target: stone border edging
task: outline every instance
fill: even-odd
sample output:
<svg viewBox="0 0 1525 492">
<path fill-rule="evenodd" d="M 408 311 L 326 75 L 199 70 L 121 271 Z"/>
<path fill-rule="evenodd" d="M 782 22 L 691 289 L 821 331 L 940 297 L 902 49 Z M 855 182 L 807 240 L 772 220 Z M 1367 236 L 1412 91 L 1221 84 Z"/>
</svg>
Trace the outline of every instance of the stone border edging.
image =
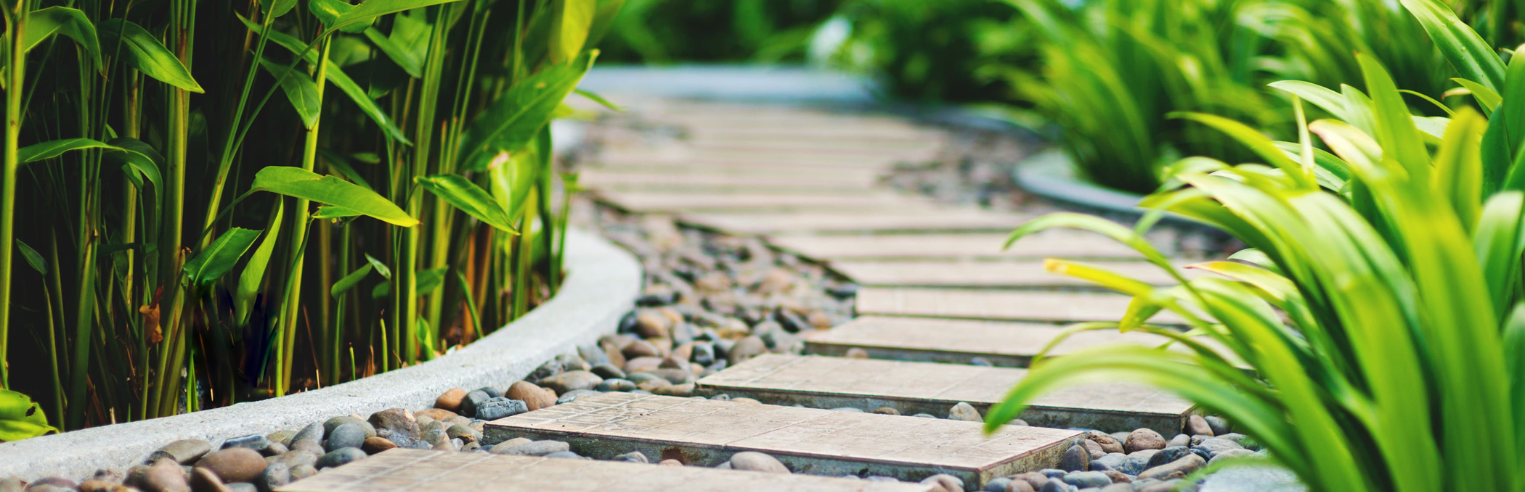
<svg viewBox="0 0 1525 492">
<path fill-rule="evenodd" d="M 1013 180 L 1022 190 L 1051 200 L 1109 213 L 1140 217 L 1149 211 L 1137 205 L 1144 196 L 1108 188 L 1089 182 L 1077 176 L 1072 159 L 1057 149 L 1050 149 L 1027 158 L 1018 164 L 1013 171 Z M 1172 213 L 1167 213 L 1160 222 L 1215 234 L 1225 234 L 1220 230 L 1205 223 Z"/>
<path fill-rule="evenodd" d="M 8 443 L 0 443 L 0 477 L 15 476 L 30 480 L 56 475 L 72 479 L 87 476 L 102 468 L 126 469 L 162 446 L 178 439 L 203 439 L 216 444 L 230 437 L 299 428 L 339 415 L 366 414 L 388 408 L 418 408 L 431 406 L 439 394 L 453 387 L 472 388 L 502 384 L 523 378 L 547 360 L 615 331 L 620 319 L 630 308 L 641 290 L 643 270 L 632 255 L 590 232 L 568 229 L 566 258 L 568 274 L 559 294 L 524 317 L 459 350 L 429 362 L 322 389 L 265 400 L 170 417 L 86 429 Z"/>
</svg>

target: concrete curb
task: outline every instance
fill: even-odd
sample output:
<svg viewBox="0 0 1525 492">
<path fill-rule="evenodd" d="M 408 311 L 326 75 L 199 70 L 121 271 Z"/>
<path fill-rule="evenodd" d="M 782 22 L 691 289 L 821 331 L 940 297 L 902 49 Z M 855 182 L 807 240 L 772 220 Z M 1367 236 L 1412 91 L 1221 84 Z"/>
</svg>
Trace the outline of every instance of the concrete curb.
<svg viewBox="0 0 1525 492">
<path fill-rule="evenodd" d="M 1077 176 L 1072 160 L 1060 150 L 1054 149 L 1034 155 L 1019 163 L 1013 172 L 1013 180 L 1023 190 L 1048 199 L 1104 213 L 1136 218 L 1144 215 L 1148 210 L 1137 205 L 1144 196 L 1116 190 L 1091 183 Z M 1224 232 L 1212 226 L 1177 214 L 1168 213 L 1161 219 L 1163 223 L 1223 236 Z"/>
<path fill-rule="evenodd" d="M 630 309 L 641 288 L 643 271 L 633 256 L 591 233 L 573 229 L 568 231 L 566 260 L 569 273 L 561 291 L 550 301 L 489 336 L 448 355 L 426 363 L 314 391 L 165 418 L 107 426 L 0 444 L 0 477 L 15 476 L 30 480 L 51 476 L 79 479 L 103 468 L 124 469 L 145 459 L 152 451 L 174 440 L 196 438 L 217 444 L 229 437 L 298 428 L 336 416 L 355 413 L 363 416 L 387 408 L 419 408 L 431 406 L 439 394 L 453 387 L 503 386 L 530 373 L 542 363 L 577 346 L 594 342 L 599 336 L 614 332 L 621 317 Z"/>
</svg>

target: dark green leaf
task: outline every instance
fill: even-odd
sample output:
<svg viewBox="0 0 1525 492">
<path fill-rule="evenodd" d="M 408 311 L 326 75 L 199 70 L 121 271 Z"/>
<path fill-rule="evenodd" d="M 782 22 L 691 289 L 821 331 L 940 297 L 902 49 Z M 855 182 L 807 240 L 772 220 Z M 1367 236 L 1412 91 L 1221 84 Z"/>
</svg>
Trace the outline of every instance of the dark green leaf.
<svg viewBox="0 0 1525 492">
<path fill-rule="evenodd" d="M 203 285 L 216 280 L 231 270 L 242 256 L 259 236 L 262 231 L 238 228 L 232 228 L 223 234 L 184 266 L 184 272 L 194 284 Z"/>
<path fill-rule="evenodd" d="M 310 130 L 318 123 L 321 110 L 321 101 L 316 84 L 307 74 L 297 70 L 288 70 L 286 66 L 266 59 L 259 62 L 261 66 L 280 82 L 281 88 L 302 120 L 304 127 Z"/>
<path fill-rule="evenodd" d="M 75 40 L 89 55 L 94 67 L 98 70 L 102 67 L 102 58 L 99 40 L 95 27 L 81 10 L 71 8 L 56 6 L 28 12 L 23 42 L 25 51 L 29 51 L 55 34 L 61 34 Z"/>
<path fill-rule="evenodd" d="M 348 25 L 338 25 L 339 19 L 342 15 L 351 11 L 356 7 L 342 0 L 309 0 L 309 11 L 325 26 L 331 29 L 338 29 L 350 33 L 360 33 L 367 29 L 374 20 L 374 18 L 361 22 L 355 22 Z"/>
<path fill-rule="evenodd" d="M 36 251 L 24 242 L 18 239 L 16 241 L 18 248 L 26 262 L 35 270 L 40 274 L 46 276 L 47 274 L 47 265 L 42 256 Z"/>
<path fill-rule="evenodd" d="M 284 200 L 277 200 L 274 214 L 268 226 L 265 237 L 252 255 L 240 277 L 235 293 L 236 314 L 240 325 L 247 323 L 249 313 L 259 292 L 273 252 L 281 232 L 284 207 Z"/>
<path fill-rule="evenodd" d="M 267 16 L 278 18 L 285 15 L 295 8 L 297 4 L 297 0 L 266 0 L 261 2 L 262 13 Z"/>
<path fill-rule="evenodd" d="M 19 162 L 23 164 L 54 158 L 70 151 L 96 148 L 114 150 L 123 150 L 116 147 L 89 138 L 71 138 L 50 141 L 31 145 L 18 150 L 17 155 Z"/>
<path fill-rule="evenodd" d="M 374 28 L 369 28 L 364 31 L 365 36 L 369 39 L 389 58 L 406 72 L 410 76 L 414 78 L 422 78 L 422 63 L 413 53 L 393 42 L 391 38 L 387 37 Z"/>
<path fill-rule="evenodd" d="M 441 287 L 444 279 L 449 270 L 448 266 L 434 269 L 424 270 L 418 272 L 415 278 L 416 293 L 421 296 L 428 294 Z"/>
<path fill-rule="evenodd" d="M 347 291 L 360 283 L 373 268 L 372 264 L 366 264 L 337 281 L 330 289 L 330 295 L 336 298 Z"/>
<path fill-rule="evenodd" d="M 594 50 L 586 53 L 568 65 L 553 65 L 516 84 L 502 97 L 496 101 L 472 124 L 462 140 L 460 155 L 468 170 L 480 170 L 486 163 L 484 156 L 492 156 L 501 151 L 514 152 L 528 144 L 545 124 L 549 122 L 554 111 L 575 87 L 592 64 L 598 52 Z"/>
<path fill-rule="evenodd" d="M 460 0 L 367 0 L 340 14 L 331 24 L 326 24 L 331 29 L 343 29 L 356 25 L 368 25 L 380 16 L 439 4 L 454 2 Z M 361 32 L 359 31 L 345 31 L 349 32 Z"/>
<path fill-rule="evenodd" d="M 122 160 L 124 164 L 143 176 L 154 185 L 157 193 L 162 181 L 160 170 L 164 165 L 164 158 L 161 154 L 146 143 L 132 138 L 121 137 L 110 140 L 109 145 L 125 150 L 126 152 L 115 152 L 107 153 L 105 157 L 109 161 Z"/>
<path fill-rule="evenodd" d="M 365 256 L 367 260 L 381 276 L 389 280 L 392 277 L 390 268 L 384 263 L 370 255 L 366 254 Z"/>
</svg>

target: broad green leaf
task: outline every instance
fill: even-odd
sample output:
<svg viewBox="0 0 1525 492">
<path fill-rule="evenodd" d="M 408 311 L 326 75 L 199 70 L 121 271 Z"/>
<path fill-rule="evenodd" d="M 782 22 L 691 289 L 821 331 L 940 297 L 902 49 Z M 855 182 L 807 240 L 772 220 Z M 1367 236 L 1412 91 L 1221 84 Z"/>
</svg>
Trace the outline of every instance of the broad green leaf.
<svg viewBox="0 0 1525 492">
<path fill-rule="evenodd" d="M 1288 176 L 1306 188 L 1316 188 L 1317 184 L 1310 170 L 1305 170 L 1302 165 L 1288 157 L 1278 148 L 1272 140 L 1252 127 L 1231 119 L 1213 115 L 1194 113 L 1178 113 L 1171 116 L 1205 124 L 1226 134 L 1247 147 L 1276 168 L 1283 170 Z"/>
<path fill-rule="evenodd" d="M 1480 155 L 1481 149 L 1481 138 L 1488 121 L 1469 107 L 1463 109 L 1447 128 L 1434 159 L 1434 177 L 1432 181 L 1437 195 L 1446 198 L 1469 233 L 1477 220 L 1482 202 L 1482 182 L 1483 166 Z"/>
<path fill-rule="evenodd" d="M 150 182 L 154 184 L 156 193 L 159 192 L 162 178 L 160 170 L 165 164 L 164 157 L 156 150 L 146 143 L 132 138 L 120 137 L 110 140 L 108 145 L 125 150 L 125 152 L 112 152 L 105 155 L 108 160 L 121 159 L 125 165 L 143 176 Z"/>
<path fill-rule="evenodd" d="M 249 314 L 258 295 L 273 252 L 279 238 L 283 222 L 284 200 L 276 200 L 276 205 L 274 213 L 268 226 L 264 238 L 251 256 L 239 278 L 238 284 L 235 292 L 235 301 L 236 315 L 240 325 L 247 324 Z"/>
<path fill-rule="evenodd" d="M 71 138 L 39 143 L 18 149 L 17 156 L 20 163 L 24 164 L 58 157 L 64 153 L 77 150 L 94 149 L 121 150 L 121 149 L 89 138 Z"/>
<path fill-rule="evenodd" d="M 35 270 L 41 275 L 46 276 L 48 271 L 47 264 L 41 255 L 23 241 L 17 239 L 16 243 L 25 261 Z"/>
<path fill-rule="evenodd" d="M 265 0 L 260 2 L 263 15 L 271 17 L 278 18 L 285 15 L 295 8 L 297 4 L 297 0 Z"/>
<path fill-rule="evenodd" d="M 366 276 L 374 268 L 372 264 L 366 264 L 347 275 L 334 283 L 330 290 L 330 296 L 336 298 L 347 291 L 360 283 Z"/>
<path fill-rule="evenodd" d="M 1381 156 L 1383 162 L 1391 162 L 1403 168 L 1411 179 L 1419 180 L 1429 173 L 1430 157 L 1409 110 L 1391 77 L 1376 59 L 1364 54 L 1357 54 L 1375 114 L 1376 132 L 1372 135 L 1383 149 Z"/>
<path fill-rule="evenodd" d="M 1463 86 L 1472 95 L 1487 114 L 1491 114 L 1502 101 L 1502 97 L 1494 90 L 1473 81 L 1459 78 L 1453 78 L 1452 80 Z"/>
<path fill-rule="evenodd" d="M 1525 303 L 1515 305 L 1507 319 L 1502 330 L 1503 346 L 1503 351 L 1506 355 L 1507 373 L 1513 375 L 1521 374 L 1525 369 Z M 1511 400 L 1515 409 L 1525 408 L 1525 378 L 1514 377 L 1510 379 L 1511 384 L 1510 388 Z M 1525 412 L 1516 411 L 1515 420 L 1516 429 L 1525 424 Z M 1525 434 L 1516 435 L 1515 449 L 1520 449 L 1525 443 Z"/>
<path fill-rule="evenodd" d="M 445 277 L 449 270 L 448 266 L 434 269 L 420 270 L 415 277 L 416 293 L 421 296 L 431 293 L 442 286 Z"/>
<path fill-rule="evenodd" d="M 260 61 L 260 65 L 276 79 L 280 81 L 281 88 L 302 120 L 304 128 L 311 130 L 318 122 L 321 110 L 321 101 L 316 84 L 307 74 L 298 70 L 288 70 L 285 65 L 265 59 Z"/>
<path fill-rule="evenodd" d="M 1434 44 L 1463 78 L 1475 81 L 1492 90 L 1501 90 L 1505 81 L 1505 71 L 1503 63 L 1490 45 L 1476 32 L 1463 21 L 1441 0 L 1400 0 L 1403 6 L 1414 16 L 1429 35 Z"/>
<path fill-rule="evenodd" d="M 553 3 L 554 15 L 554 27 L 556 34 L 552 37 L 549 52 L 551 63 L 561 64 L 574 59 L 581 51 L 587 39 L 597 8 L 597 0 L 557 0 Z"/>
<path fill-rule="evenodd" d="M 417 183 L 428 191 L 475 218 L 497 229 L 507 232 L 517 232 L 513 227 L 507 213 L 487 192 L 465 178 L 454 175 L 437 175 L 416 178 Z"/>
<path fill-rule="evenodd" d="M 344 93 L 374 122 L 381 127 L 385 135 L 398 142 L 405 144 L 411 144 L 402 131 L 396 127 L 387 114 L 370 95 L 334 63 L 327 66 L 326 79 Z M 312 64 L 318 63 L 318 53 L 313 50 L 308 50 L 308 45 L 288 34 L 270 31 L 268 39 L 285 48 L 294 54 L 303 53 L 304 60 Z M 258 28 L 258 25 L 239 15 L 240 20 L 252 28 Z"/>
<path fill-rule="evenodd" d="M 324 149 L 317 149 L 318 155 L 322 158 L 323 162 L 331 168 L 331 171 L 336 171 L 352 182 L 365 188 L 374 190 L 370 183 L 349 164 L 348 159 L 337 153 Z"/>
<path fill-rule="evenodd" d="M 384 15 L 440 4 L 454 2 L 460 0 L 367 0 L 342 13 L 330 24 L 325 23 L 329 29 L 343 29 L 356 25 L 363 25 L 368 26 L 377 18 Z M 360 31 L 345 31 L 349 32 L 362 32 Z"/>
<path fill-rule="evenodd" d="M 57 433 L 58 429 L 49 425 L 45 414 L 37 403 L 33 402 L 27 395 L 7 389 L 0 389 L 0 442 L 12 442 L 39 436 L 50 433 Z"/>
<path fill-rule="evenodd" d="M 506 153 L 501 153 L 497 164 L 488 171 L 493 197 L 501 208 L 506 212 L 511 224 L 518 222 L 528 208 L 527 201 L 535 183 L 539 180 L 538 171 L 538 145 L 531 145 L 511 156 Z"/>
<path fill-rule="evenodd" d="M 1272 82 L 1268 86 L 1295 95 L 1337 117 L 1344 119 L 1345 105 L 1343 96 L 1337 92 L 1309 82 L 1291 80 Z"/>
<path fill-rule="evenodd" d="M 460 151 L 466 170 L 480 170 L 490 156 L 497 155 L 499 151 L 514 152 L 528 144 L 551 119 L 551 115 L 591 67 L 598 51 L 592 50 L 582 55 L 570 64 L 550 66 L 516 84 L 504 95 L 490 105 L 477 120 L 472 123 L 462 140 Z"/>
<path fill-rule="evenodd" d="M 360 33 L 365 31 L 375 19 L 373 18 L 348 24 L 343 26 L 337 26 L 342 15 L 351 11 L 356 7 L 342 0 L 309 0 L 308 6 L 310 11 L 322 24 L 330 29 L 337 29 L 349 33 Z"/>
<path fill-rule="evenodd" d="M 174 54 L 149 32 L 137 24 L 121 19 L 110 19 L 100 25 L 99 33 L 102 44 L 108 52 L 120 52 L 123 60 L 126 64 L 150 77 L 175 87 L 196 93 L 204 93 L 202 87 L 196 82 L 189 71 Z M 120 50 L 115 49 L 120 42 Z"/>
<path fill-rule="evenodd" d="M 1472 227 L 1472 243 L 1478 261 L 1482 266 L 1482 274 L 1492 296 L 1496 310 L 1501 316 L 1510 305 L 1504 300 L 1509 298 L 1518 286 L 1512 284 L 1517 280 L 1521 253 L 1525 243 L 1520 239 L 1525 230 L 1522 216 L 1525 212 L 1525 195 L 1518 191 L 1502 191 L 1487 199 L 1478 215 L 1476 225 Z"/>
<path fill-rule="evenodd" d="M 386 297 L 390 294 L 391 282 L 384 282 L 373 287 L 371 294 L 372 300 L 382 299 Z"/>
<path fill-rule="evenodd" d="M 384 263 L 370 255 L 366 253 L 365 257 L 369 264 L 373 266 L 376 271 L 383 277 L 390 280 L 392 276 L 390 268 Z"/>
<path fill-rule="evenodd" d="M 612 26 L 616 17 L 623 7 L 625 0 L 598 0 L 598 5 L 592 21 L 589 27 L 589 32 L 585 46 L 597 46 Z"/>
<path fill-rule="evenodd" d="M 23 42 L 25 51 L 30 51 L 53 35 L 61 34 L 74 40 L 88 55 L 96 70 L 100 70 L 103 65 L 98 35 L 94 26 L 83 12 L 77 9 L 57 6 L 35 10 L 28 13 Z"/>
<path fill-rule="evenodd" d="M 204 285 L 213 281 L 230 271 L 259 236 L 262 231 L 238 228 L 232 228 L 221 235 L 204 250 L 185 264 L 183 270 L 191 282 L 198 285 Z"/>
<path fill-rule="evenodd" d="M 409 50 L 399 45 L 373 27 L 364 31 L 365 36 L 370 40 L 389 58 L 413 78 L 422 78 L 422 62 Z"/>
<path fill-rule="evenodd" d="M 297 167 L 285 166 L 271 166 L 261 169 L 256 175 L 250 191 L 266 191 L 345 208 L 399 226 L 410 228 L 419 222 L 391 202 L 372 191 L 332 176 L 322 176 Z"/>
</svg>

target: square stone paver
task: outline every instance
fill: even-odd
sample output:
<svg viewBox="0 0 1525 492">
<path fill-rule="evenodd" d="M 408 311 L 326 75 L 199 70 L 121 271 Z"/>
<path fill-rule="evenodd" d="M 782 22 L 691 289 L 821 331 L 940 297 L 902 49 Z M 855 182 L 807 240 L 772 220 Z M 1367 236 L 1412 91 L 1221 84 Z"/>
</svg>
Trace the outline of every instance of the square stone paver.
<svg viewBox="0 0 1525 492">
<path fill-rule="evenodd" d="M 1121 320 L 1133 297 L 1109 292 L 1070 292 L 976 289 L 907 288 L 891 287 L 867 287 L 859 290 L 856 300 L 858 313 L 862 315 L 881 315 L 1064 323 L 1083 322 L 1111 322 Z M 1162 311 L 1149 320 L 1153 323 L 1183 324 L 1184 320 L 1172 312 Z"/>
<path fill-rule="evenodd" d="M 879 211 L 890 210 L 908 210 L 925 207 L 927 202 L 886 193 L 864 194 L 741 193 L 692 193 L 599 191 L 600 198 L 624 210 L 638 213 L 704 211 L 727 211 L 838 210 L 849 209 Z"/>
<path fill-rule="evenodd" d="M 727 394 L 733 397 L 746 397 L 777 405 L 802 405 L 814 408 L 854 407 L 868 411 L 890 406 L 905 415 L 924 413 L 946 418 L 952 406 L 965 401 L 983 413 L 1005 396 L 1026 374 L 1026 369 L 849 358 L 769 354 L 760 356 L 700 380 L 704 394 Z M 1033 425 L 1059 428 L 1078 427 L 1117 431 L 1147 427 L 1170 436 L 1180 432 L 1194 405 L 1164 390 L 1136 384 L 1114 383 L 1071 386 L 1051 393 L 1033 401 L 1020 417 Z"/>
<path fill-rule="evenodd" d="M 749 491 L 802 492 L 930 492 L 931 486 L 911 483 L 890 483 L 796 474 L 788 475 L 694 467 L 675 467 L 636 463 L 451 452 L 397 448 L 341 467 L 328 469 L 314 476 L 279 488 L 281 492 L 373 491 L 377 492 L 408 491 L 470 492 L 475 491 L 530 492 L 665 492 L 679 490 L 686 492 L 726 492 Z"/>
<path fill-rule="evenodd" d="M 863 349 L 871 358 L 880 359 L 968 364 L 975 358 L 981 358 L 998 367 L 1028 367 L 1032 360 L 1060 334 L 1062 329 L 1056 325 L 1015 322 L 872 316 L 863 316 L 831 329 L 805 333 L 805 350 L 811 354 L 843 356 L 853 348 Z M 1052 356 L 1063 355 L 1079 350 L 1103 345 L 1129 343 L 1150 346 L 1161 346 L 1169 342 L 1167 338 L 1138 331 L 1123 333 L 1113 330 L 1075 332 L 1048 353 Z M 1212 340 L 1199 340 L 1213 346 Z M 1173 349 L 1186 350 L 1174 344 Z"/>
<path fill-rule="evenodd" d="M 627 172 L 620 170 L 598 170 L 581 173 L 579 184 L 585 187 L 595 189 L 648 190 L 671 190 L 748 191 L 849 191 L 861 193 L 873 186 L 874 178 L 846 176 L 838 178 L 819 178 L 784 175 L 764 176 L 744 176 L 713 174 L 692 174 L 670 175 Z"/>
<path fill-rule="evenodd" d="M 941 261 L 919 260 L 883 261 L 861 260 L 830 261 L 830 268 L 862 285 L 883 286 L 996 287 L 1097 288 L 1096 284 L 1079 278 L 1047 271 L 1042 260 Z M 1141 260 L 1093 262 L 1089 264 L 1156 285 L 1175 285 L 1176 280 L 1154 264 Z M 1177 269 L 1189 279 L 1200 275 L 1199 271 Z"/>
<path fill-rule="evenodd" d="M 655 459 L 677 459 L 686 463 L 714 467 L 740 451 L 755 451 L 770 454 L 796 472 L 825 475 L 884 475 L 914 482 L 940 472 L 958 476 L 977 489 L 991 478 L 1055 466 L 1062 452 L 1080 438 L 1076 431 L 1009 426 L 988 437 L 981 433 L 981 423 L 768 405 L 753 403 L 619 393 L 586 396 L 564 404 L 493 421 L 486 425 L 485 442 L 494 443 L 517 437 L 567 441 L 578 454 L 604 459 L 632 451 L 641 451 Z"/>
<path fill-rule="evenodd" d="M 1141 258 L 1140 254 L 1105 237 L 1087 232 L 1067 230 L 1049 230 L 1023 239 L 1003 252 L 1002 247 L 1009 236 L 1009 231 L 1022 223 L 1024 218 L 983 218 L 992 226 L 1003 223 L 1005 231 L 1000 233 L 833 235 L 780 235 L 769 238 L 771 244 L 803 256 L 823 260 L 888 259 L 983 259 L 1016 258 L 1039 259 L 1050 257 L 1075 258 L 1134 259 Z M 912 216 L 900 218 L 900 223 L 907 225 L 900 230 L 914 230 L 914 225 L 929 229 L 956 229 L 947 221 L 939 222 L 938 216 Z M 976 230 L 980 224 L 978 220 L 971 220 L 963 229 Z M 744 224 L 742 217 L 736 217 L 733 222 Z"/>
</svg>

